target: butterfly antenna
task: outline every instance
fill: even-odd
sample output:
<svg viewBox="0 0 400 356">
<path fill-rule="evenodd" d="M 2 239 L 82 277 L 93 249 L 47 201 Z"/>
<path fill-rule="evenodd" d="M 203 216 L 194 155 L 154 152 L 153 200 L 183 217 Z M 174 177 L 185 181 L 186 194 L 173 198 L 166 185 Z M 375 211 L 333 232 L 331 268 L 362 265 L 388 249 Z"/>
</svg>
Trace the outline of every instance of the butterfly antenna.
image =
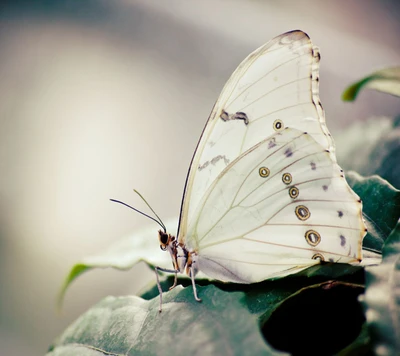
<svg viewBox="0 0 400 356">
<path fill-rule="evenodd" d="M 121 201 L 113 199 L 110 199 L 110 201 L 118 203 L 123 205 L 141 214 L 154 221 L 161 226 L 164 231 L 165 233 L 166 231 L 165 225 L 161 222 L 152 217 L 137 209 Z"/>
<path fill-rule="evenodd" d="M 158 219 L 158 220 L 163 227 L 164 231 L 165 232 L 166 232 L 166 228 L 163 222 L 156 212 L 153 209 L 150 205 L 138 191 L 134 189 L 134 191 L 145 203 L 148 207 Z"/>
</svg>

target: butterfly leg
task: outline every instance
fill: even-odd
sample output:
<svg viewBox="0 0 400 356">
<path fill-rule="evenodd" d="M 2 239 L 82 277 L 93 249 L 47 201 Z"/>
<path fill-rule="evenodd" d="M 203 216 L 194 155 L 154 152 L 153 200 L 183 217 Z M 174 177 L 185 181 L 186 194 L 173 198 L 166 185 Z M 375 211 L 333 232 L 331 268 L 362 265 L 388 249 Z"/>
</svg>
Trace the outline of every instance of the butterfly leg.
<svg viewBox="0 0 400 356">
<path fill-rule="evenodd" d="M 174 284 L 176 285 L 177 273 L 181 271 L 177 270 L 166 269 L 161 267 L 160 267 L 156 266 L 155 269 L 155 270 L 157 285 L 160 297 L 159 311 L 161 314 L 162 310 L 162 290 L 159 278 L 158 270 L 159 271 L 170 273 L 174 273 L 175 275 L 175 280 Z"/>
<path fill-rule="evenodd" d="M 173 285 L 168 289 L 171 290 L 176 287 L 177 283 L 177 272 L 175 272 L 174 282 Z"/>
<path fill-rule="evenodd" d="M 190 268 L 190 272 L 192 283 L 194 296 L 196 301 L 201 302 L 201 300 L 202 299 L 198 298 L 197 291 L 195 283 L 195 275 L 194 264 L 192 264 Z"/>
</svg>

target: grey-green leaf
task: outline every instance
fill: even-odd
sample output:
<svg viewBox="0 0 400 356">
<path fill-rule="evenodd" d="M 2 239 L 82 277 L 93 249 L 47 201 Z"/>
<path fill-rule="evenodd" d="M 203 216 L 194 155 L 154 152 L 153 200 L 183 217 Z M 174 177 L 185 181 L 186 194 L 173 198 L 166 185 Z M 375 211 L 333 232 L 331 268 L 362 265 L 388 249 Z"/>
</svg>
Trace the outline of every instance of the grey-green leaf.
<svg viewBox="0 0 400 356">
<path fill-rule="evenodd" d="M 355 356 L 364 355 L 366 356 L 371 354 L 370 336 L 368 330 L 367 324 L 365 322 L 362 327 L 361 331 L 357 338 L 349 345 L 345 348 L 340 351 L 337 356 Z"/>
<path fill-rule="evenodd" d="M 392 67 L 379 70 L 364 78 L 354 83 L 347 88 L 345 90 L 342 95 L 342 100 L 347 101 L 354 101 L 358 94 L 362 88 L 366 88 L 373 89 L 396 96 L 400 97 L 400 67 Z"/>
<path fill-rule="evenodd" d="M 366 316 L 369 330 L 374 350 L 376 355 L 400 355 L 400 224 L 398 224 L 386 241 L 383 251 L 383 261 L 379 266 L 366 268 L 366 292 L 364 298 L 364 303 L 366 310 Z"/>
<path fill-rule="evenodd" d="M 280 303 L 274 309 L 270 309 L 261 317 L 264 321 L 262 330 L 268 342 L 274 347 L 287 350 L 295 355 L 308 355 L 312 354 L 325 355 L 334 355 L 356 339 L 359 334 L 365 319 L 360 305 L 357 298 L 365 290 L 362 284 L 337 281 L 330 280 L 326 282 L 314 284 L 298 290 Z M 327 320 L 317 328 L 317 321 Z"/>
<path fill-rule="evenodd" d="M 191 287 L 185 288 L 179 286 L 170 292 L 164 294 L 163 313 L 158 312 L 158 297 L 148 301 L 137 297 L 107 297 L 78 318 L 57 340 L 47 355 L 51 356 L 88 355 L 215 355 L 223 354 L 236 355 L 280 355 L 284 354 L 268 347 L 261 334 L 256 316 L 250 313 L 246 305 L 243 292 L 226 293 L 211 284 L 205 287 L 198 287 L 199 293 L 203 300 L 200 304 L 194 300 Z"/>
<path fill-rule="evenodd" d="M 395 226 L 400 217 L 400 191 L 396 189 L 389 183 L 378 176 L 363 177 L 354 172 L 350 172 L 346 174 L 347 181 L 354 191 L 359 195 L 363 202 L 363 213 L 366 220 L 369 231 L 367 235 L 364 239 L 363 246 L 374 250 L 381 251 L 384 240 L 388 237 L 392 230 Z"/>
<path fill-rule="evenodd" d="M 151 227 L 119 239 L 107 250 L 95 255 L 85 257 L 74 265 L 64 281 L 59 294 L 57 302 L 59 309 L 61 307 L 66 291 L 69 286 L 78 276 L 87 271 L 94 268 L 113 268 L 121 270 L 128 270 L 139 262 L 144 260 L 150 265 L 163 267 L 167 268 L 171 268 L 171 259 L 169 254 L 160 250 L 157 235 L 157 228 Z M 177 223 L 177 219 L 168 219 L 166 225 L 176 227 Z M 174 233 L 173 229 L 170 233 Z"/>
<path fill-rule="evenodd" d="M 355 122 L 335 137 L 337 159 L 344 171 L 353 170 L 364 176 L 370 176 L 376 174 L 387 180 L 396 188 L 400 188 L 400 167 L 398 158 L 400 157 L 400 116 L 396 119 L 381 117 L 374 117 L 363 121 Z"/>
</svg>

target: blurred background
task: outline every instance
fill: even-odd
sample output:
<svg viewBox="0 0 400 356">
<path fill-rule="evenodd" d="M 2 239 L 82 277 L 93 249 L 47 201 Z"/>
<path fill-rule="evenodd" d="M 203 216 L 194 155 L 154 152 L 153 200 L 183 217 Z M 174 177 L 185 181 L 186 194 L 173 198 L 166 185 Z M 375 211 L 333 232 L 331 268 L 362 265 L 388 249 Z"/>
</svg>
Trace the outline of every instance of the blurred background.
<svg viewBox="0 0 400 356">
<path fill-rule="evenodd" d="M 320 90 L 329 128 L 338 141 L 353 122 L 361 122 L 358 136 L 363 137 L 362 124 L 370 116 L 395 116 L 400 112 L 399 99 L 375 92 L 363 91 L 355 103 L 343 103 L 339 97 L 347 85 L 376 69 L 400 63 L 400 2 L 387 0 L 291 1 L 261 1 L 107 0 L 4 2 L 0 5 L 0 351 L 5 355 L 42 355 L 55 337 L 80 314 L 106 295 L 123 295 L 136 293 L 153 279 L 153 273 L 141 264 L 128 272 L 102 270 L 90 272 L 74 282 L 67 294 L 62 316 L 55 312 L 55 297 L 70 267 L 82 257 L 99 252 L 121 237 L 151 224 L 138 214 L 109 202 L 109 198 L 121 199 L 140 208 L 142 204 L 131 188 L 139 189 L 163 219 L 178 216 L 187 169 L 198 139 L 210 111 L 225 81 L 244 57 L 274 36 L 293 29 L 305 30 L 322 51 Z"/>
</svg>

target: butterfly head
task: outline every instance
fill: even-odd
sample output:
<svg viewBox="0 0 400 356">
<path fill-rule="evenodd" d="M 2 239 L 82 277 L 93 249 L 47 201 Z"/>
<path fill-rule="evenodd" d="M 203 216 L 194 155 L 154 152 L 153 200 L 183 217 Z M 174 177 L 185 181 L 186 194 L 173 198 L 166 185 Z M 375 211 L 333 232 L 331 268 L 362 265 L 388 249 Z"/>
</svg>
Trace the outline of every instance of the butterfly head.
<svg viewBox="0 0 400 356">
<path fill-rule="evenodd" d="M 164 251 L 175 241 L 175 237 L 159 229 L 158 234 L 160 245 L 160 249 Z"/>
</svg>

